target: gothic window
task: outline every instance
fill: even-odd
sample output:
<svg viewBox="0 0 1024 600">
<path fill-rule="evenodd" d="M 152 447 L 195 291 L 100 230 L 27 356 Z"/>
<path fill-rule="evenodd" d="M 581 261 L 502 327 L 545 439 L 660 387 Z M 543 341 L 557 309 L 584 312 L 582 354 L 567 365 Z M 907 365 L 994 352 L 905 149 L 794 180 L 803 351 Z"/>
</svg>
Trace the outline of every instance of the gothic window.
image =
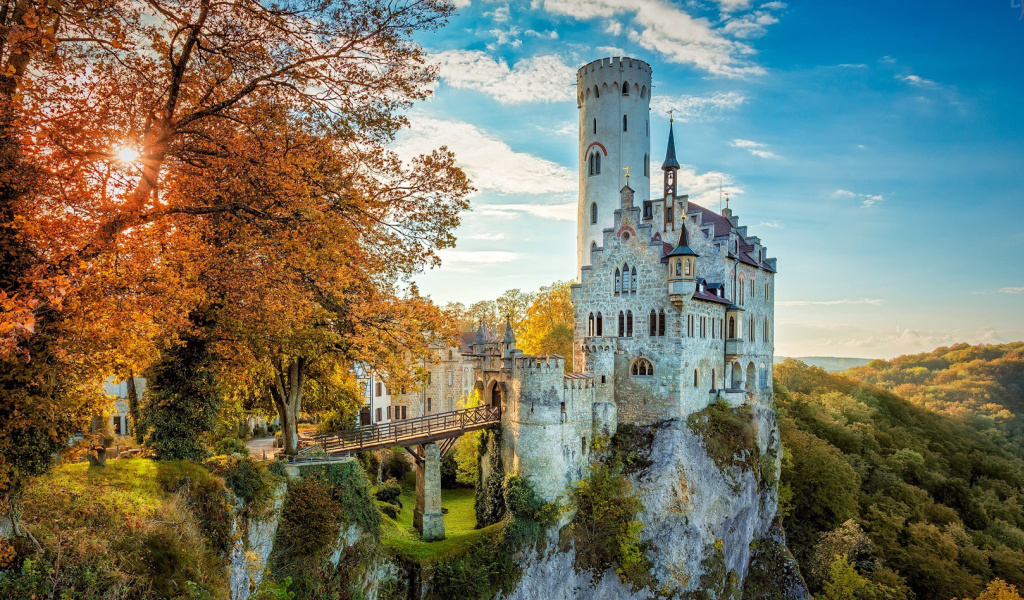
<svg viewBox="0 0 1024 600">
<path fill-rule="evenodd" d="M 680 259 L 676 259 L 675 262 L 675 275 L 678 276 L 682 276 L 682 262 Z"/>
<path fill-rule="evenodd" d="M 638 358 L 632 363 L 630 372 L 631 376 L 647 377 L 655 375 L 652 363 L 648 360 L 644 358 Z"/>
<path fill-rule="evenodd" d="M 597 246 L 596 242 L 592 242 L 591 247 L 591 252 L 592 252 L 596 251 L 597 247 Z"/>
<path fill-rule="evenodd" d="M 427 411 L 428 413 L 432 411 L 432 398 L 428 397 L 427 400 Z"/>
<path fill-rule="evenodd" d="M 448 373 L 448 385 L 453 387 L 454 383 L 454 374 L 451 370 Z"/>
<path fill-rule="evenodd" d="M 641 98 L 645 98 L 646 96 L 646 86 L 643 86 L 642 85 L 640 94 Z"/>
<path fill-rule="evenodd" d="M 699 370 L 695 369 L 693 373 L 693 387 L 699 387 Z"/>
<path fill-rule="evenodd" d="M 716 389 L 716 373 L 714 369 L 712 369 L 711 374 L 711 388 L 712 390 Z"/>
<path fill-rule="evenodd" d="M 595 336 L 595 321 L 594 314 L 590 312 L 588 320 L 588 336 Z"/>
<path fill-rule="evenodd" d="M 634 266 L 631 271 L 630 290 L 633 295 L 637 292 L 637 274 L 635 266 Z"/>
<path fill-rule="evenodd" d="M 600 96 L 600 91 L 599 89 L 595 84 L 594 91 L 595 98 L 599 98 Z"/>
<path fill-rule="evenodd" d="M 628 82 L 624 82 L 622 86 L 622 96 L 629 96 L 629 86 Z"/>
<path fill-rule="evenodd" d="M 706 328 L 707 322 L 707 318 L 703 316 L 700 319 L 700 337 L 706 338 L 707 326 Z"/>
<path fill-rule="evenodd" d="M 728 335 L 729 339 L 736 339 L 735 322 L 735 317 L 729 317 L 728 330 Z"/>
<path fill-rule="evenodd" d="M 597 132 L 597 127 L 596 118 L 594 118 L 593 121 L 593 133 L 596 134 Z"/>
<path fill-rule="evenodd" d="M 742 307 L 745 303 L 745 283 L 741 277 L 738 288 L 739 295 L 738 298 L 738 304 Z"/>
<path fill-rule="evenodd" d="M 660 233 L 655 233 L 653 237 L 653 241 L 659 242 L 663 240 L 662 239 L 660 235 Z"/>
<path fill-rule="evenodd" d="M 763 323 L 763 334 L 762 338 L 764 342 L 769 342 L 769 321 L 766 317 Z"/>
<path fill-rule="evenodd" d="M 588 156 L 588 176 L 594 176 L 594 155 L 593 153 Z"/>
<path fill-rule="evenodd" d="M 687 315 L 687 337 L 694 337 L 694 315 Z"/>
<path fill-rule="evenodd" d="M 626 315 L 626 337 L 632 337 L 633 333 L 633 315 L 631 310 L 627 310 Z"/>
<path fill-rule="evenodd" d="M 616 267 L 615 274 L 615 281 L 614 294 L 619 295 L 621 291 L 622 287 L 622 278 L 620 270 Z"/>
<path fill-rule="evenodd" d="M 620 310 L 618 317 L 618 337 L 625 337 L 625 318 L 624 313 Z"/>
<path fill-rule="evenodd" d="M 644 176 L 649 176 L 649 156 L 645 153 L 644 160 Z"/>
<path fill-rule="evenodd" d="M 750 316 L 749 321 L 749 333 L 748 337 L 749 341 L 754 342 L 755 340 L 755 320 L 753 316 Z"/>
<path fill-rule="evenodd" d="M 598 221 L 598 207 L 595 201 L 591 206 L 591 223 L 595 225 Z"/>
<path fill-rule="evenodd" d="M 601 312 L 598 312 L 596 318 L 596 336 L 603 336 L 603 326 L 602 322 L 603 320 Z"/>
<path fill-rule="evenodd" d="M 624 132 L 628 131 L 628 123 L 627 116 L 623 114 L 623 130 Z"/>
<path fill-rule="evenodd" d="M 693 275 L 692 270 L 692 260 L 690 259 L 686 259 L 685 262 L 685 276 L 689 277 Z"/>
<path fill-rule="evenodd" d="M 658 317 L 658 336 L 662 337 L 665 336 L 666 324 L 666 316 L 664 310 L 660 310 Z"/>
<path fill-rule="evenodd" d="M 657 313 L 652 309 L 650 313 L 649 322 L 649 333 L 650 337 L 655 337 L 657 334 Z"/>
<path fill-rule="evenodd" d="M 759 368 L 759 387 L 763 389 L 768 387 L 767 380 L 767 368 L 765 363 L 760 363 Z"/>
<path fill-rule="evenodd" d="M 750 294 L 752 301 L 756 296 L 755 281 L 755 277 L 751 277 L 750 282 Z"/>
<path fill-rule="evenodd" d="M 766 281 L 764 284 L 764 298 L 766 301 L 769 300 L 769 283 Z"/>
</svg>

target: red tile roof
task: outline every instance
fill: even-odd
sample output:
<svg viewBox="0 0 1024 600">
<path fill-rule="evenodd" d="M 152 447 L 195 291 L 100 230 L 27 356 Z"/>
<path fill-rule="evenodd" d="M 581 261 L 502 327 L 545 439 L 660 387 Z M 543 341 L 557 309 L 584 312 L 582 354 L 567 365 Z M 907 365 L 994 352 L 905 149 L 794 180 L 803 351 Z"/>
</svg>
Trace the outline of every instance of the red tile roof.
<svg viewBox="0 0 1024 600">
<path fill-rule="evenodd" d="M 703 292 L 698 289 L 693 295 L 693 299 L 700 300 L 708 301 L 717 303 L 727 305 L 731 304 L 731 301 L 720 297 L 712 293 L 707 292 Z"/>
<path fill-rule="evenodd" d="M 463 354 L 467 354 L 471 352 L 472 345 L 475 341 L 475 332 L 463 332 L 460 336 L 460 350 Z"/>
<path fill-rule="evenodd" d="M 725 236 L 729 234 L 732 228 L 730 221 L 721 215 L 711 210 L 697 204 L 692 201 L 688 203 L 688 212 L 693 209 L 697 209 L 701 212 L 703 224 L 713 224 L 713 237 Z"/>
</svg>

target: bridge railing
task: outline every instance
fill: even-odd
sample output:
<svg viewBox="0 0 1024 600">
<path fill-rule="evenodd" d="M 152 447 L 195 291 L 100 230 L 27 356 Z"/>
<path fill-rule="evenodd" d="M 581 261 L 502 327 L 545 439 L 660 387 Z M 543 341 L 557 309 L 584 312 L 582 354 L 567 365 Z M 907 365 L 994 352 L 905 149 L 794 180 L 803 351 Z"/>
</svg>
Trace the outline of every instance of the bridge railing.
<svg viewBox="0 0 1024 600">
<path fill-rule="evenodd" d="M 370 425 L 313 436 L 311 439 L 312 445 L 322 447 L 327 453 L 348 450 L 357 450 L 367 447 L 381 447 L 389 444 L 400 445 L 403 441 L 434 438 L 434 436 L 453 437 L 443 434 L 459 431 L 477 429 L 500 421 L 501 409 L 496 406 L 485 405 L 478 407 L 463 409 L 410 419 L 389 422 L 384 424 Z"/>
</svg>

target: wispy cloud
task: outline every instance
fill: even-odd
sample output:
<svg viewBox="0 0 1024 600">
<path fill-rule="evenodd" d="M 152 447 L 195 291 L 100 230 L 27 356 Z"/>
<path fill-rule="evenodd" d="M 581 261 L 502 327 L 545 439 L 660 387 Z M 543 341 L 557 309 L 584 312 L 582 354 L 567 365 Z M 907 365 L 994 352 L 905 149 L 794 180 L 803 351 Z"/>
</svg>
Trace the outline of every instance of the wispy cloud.
<svg viewBox="0 0 1024 600">
<path fill-rule="evenodd" d="M 861 201 L 861 208 L 870 208 L 885 200 L 881 194 L 868 194 L 858 193 L 842 189 L 838 189 L 832 194 L 833 198 L 844 198 L 857 199 Z"/>
<path fill-rule="evenodd" d="M 750 140 L 734 139 L 731 143 L 732 146 L 746 150 L 755 156 L 767 159 L 776 159 L 780 158 L 777 154 L 765 149 L 768 145 Z"/>
<path fill-rule="evenodd" d="M 758 224 L 758 227 L 775 228 L 782 228 L 782 224 L 777 220 L 771 221 L 765 221 Z"/>
<path fill-rule="evenodd" d="M 815 301 L 804 300 L 786 301 L 776 301 L 777 306 L 799 307 L 814 306 L 862 305 L 870 305 L 877 306 L 883 304 L 883 300 L 875 298 L 862 298 L 860 299 L 846 299 Z"/>
<path fill-rule="evenodd" d="M 440 77 L 446 84 L 459 89 L 472 89 L 486 94 L 503 104 L 570 101 L 574 100 L 574 91 L 571 85 L 575 80 L 576 69 L 566 64 L 560 57 L 553 55 L 538 55 L 518 61 L 511 66 L 505 60 L 497 60 L 486 53 L 478 50 L 451 50 L 434 54 L 430 59 L 439 66 Z"/>
<path fill-rule="evenodd" d="M 733 176 L 724 172 L 716 171 L 698 172 L 697 167 L 687 164 L 683 164 L 677 174 L 678 191 L 689 195 L 689 200 L 708 208 L 717 207 L 721 193 L 733 197 L 742 194 L 744 190 L 737 185 Z M 660 177 L 651 177 L 651 198 L 660 198 L 663 194 Z M 661 169 L 661 161 L 651 160 L 651 173 L 658 173 Z"/>
<path fill-rule="evenodd" d="M 443 264 L 456 265 L 466 265 L 500 263 L 505 263 L 514 261 L 520 257 L 518 253 L 506 251 L 474 250 L 447 249 L 437 252 Z"/>
<path fill-rule="evenodd" d="M 464 236 L 467 239 L 471 240 L 494 241 L 502 240 L 506 238 L 506 234 L 502 233 L 483 232 L 479 233 L 475 233 Z"/>
<path fill-rule="evenodd" d="M 747 39 L 758 37 L 764 35 L 768 26 L 778 23 L 778 18 L 769 12 L 762 10 L 727 20 L 722 29 L 722 31 L 735 37 Z"/>
<path fill-rule="evenodd" d="M 549 220 L 572 221 L 577 220 L 577 202 L 566 202 L 556 204 L 526 203 L 494 204 L 479 205 L 474 208 L 477 214 L 506 216 L 518 214 L 524 214 Z"/>
<path fill-rule="evenodd" d="M 658 54 L 669 62 L 692 65 L 711 74 L 729 77 L 743 77 L 759 75 L 766 71 L 750 61 L 756 51 L 748 44 L 733 38 L 739 36 L 724 30 L 724 25 L 716 26 L 706 18 L 693 16 L 681 7 L 666 0 L 636 0 L 630 3 L 619 0 L 535 0 L 534 4 L 553 14 L 581 20 L 605 19 L 610 23 L 620 23 L 622 27 L 611 25 L 611 35 L 625 34 L 631 42 L 644 49 Z M 747 7 L 750 0 L 719 0 L 723 12 L 730 13 Z"/>
<path fill-rule="evenodd" d="M 651 110 L 656 113 L 665 113 L 669 110 L 673 110 L 673 117 L 678 120 L 686 122 L 692 122 L 712 120 L 726 111 L 736 109 L 747 101 L 747 97 L 737 92 L 717 92 L 710 95 L 699 96 L 693 95 L 667 96 L 654 96 L 651 100 Z"/>
<path fill-rule="evenodd" d="M 1024 286 L 1020 287 L 1004 287 L 999 290 L 1000 293 L 1009 294 L 1015 294 L 1024 293 Z"/>
<path fill-rule="evenodd" d="M 575 194 L 579 182 L 574 171 L 557 163 L 523 152 L 516 151 L 495 135 L 467 122 L 439 119 L 416 113 L 409 115 L 410 127 L 401 133 L 395 144 L 395 150 L 404 158 L 409 158 L 432 150 L 440 146 L 446 146 L 455 153 L 459 165 L 466 171 L 475 187 L 480 191 L 490 191 L 505 194 Z"/>
<path fill-rule="evenodd" d="M 923 78 L 917 75 L 911 74 L 907 75 L 897 75 L 896 78 L 913 86 L 920 87 L 930 88 L 938 86 L 937 82 Z"/>
</svg>

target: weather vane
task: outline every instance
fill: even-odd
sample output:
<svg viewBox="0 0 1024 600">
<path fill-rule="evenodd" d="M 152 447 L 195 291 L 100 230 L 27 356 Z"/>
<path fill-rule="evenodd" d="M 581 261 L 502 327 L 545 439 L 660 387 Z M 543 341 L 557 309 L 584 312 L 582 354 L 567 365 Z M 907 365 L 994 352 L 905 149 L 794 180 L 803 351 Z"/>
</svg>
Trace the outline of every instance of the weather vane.
<svg viewBox="0 0 1024 600">
<path fill-rule="evenodd" d="M 630 172 L 630 168 L 632 168 L 628 166 L 626 167 L 622 167 L 626 172 L 626 184 L 628 187 L 629 182 Z"/>
<path fill-rule="evenodd" d="M 670 123 L 674 121 L 673 112 L 674 114 L 674 109 L 670 109 L 666 112 L 670 115 Z"/>
</svg>

